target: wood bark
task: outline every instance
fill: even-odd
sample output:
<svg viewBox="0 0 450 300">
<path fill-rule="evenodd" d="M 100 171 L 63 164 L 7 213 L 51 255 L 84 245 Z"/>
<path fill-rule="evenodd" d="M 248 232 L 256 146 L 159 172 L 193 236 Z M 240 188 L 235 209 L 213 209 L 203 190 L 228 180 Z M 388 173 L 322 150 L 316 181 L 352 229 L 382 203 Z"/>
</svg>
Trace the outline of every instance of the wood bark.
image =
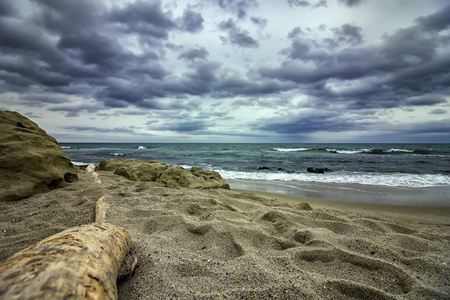
<svg viewBox="0 0 450 300">
<path fill-rule="evenodd" d="M 105 223 L 107 212 L 107 204 L 102 196 L 97 203 L 97 223 L 75 227 L 56 234 L 18 253 L 0 265 L 0 299 L 117 299 L 117 287 L 116 283 L 121 267 L 123 268 L 124 260 L 132 245 L 132 239 L 126 230 L 113 224 Z M 134 258 L 132 269 L 136 264 L 136 258 Z"/>
</svg>

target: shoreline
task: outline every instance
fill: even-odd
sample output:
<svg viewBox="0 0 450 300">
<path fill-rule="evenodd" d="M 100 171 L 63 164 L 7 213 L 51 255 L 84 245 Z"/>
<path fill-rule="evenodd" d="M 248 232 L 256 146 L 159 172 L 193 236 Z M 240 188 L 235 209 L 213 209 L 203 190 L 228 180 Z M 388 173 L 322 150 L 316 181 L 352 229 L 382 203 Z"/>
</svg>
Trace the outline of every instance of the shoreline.
<svg viewBox="0 0 450 300">
<path fill-rule="evenodd" d="M 336 201 L 350 203 L 396 206 L 429 207 L 439 207 L 450 208 L 450 201 L 448 198 L 450 194 L 450 190 L 449 186 L 424 187 L 397 187 L 355 184 L 320 183 L 310 182 L 298 182 L 292 181 L 288 182 L 278 181 L 254 181 L 246 180 L 226 179 L 232 189 L 253 191 L 257 193 L 270 193 L 288 196 L 300 197 L 334 202 Z"/>
<path fill-rule="evenodd" d="M 389 217 L 393 219 L 398 218 L 402 218 L 402 220 L 419 221 L 436 224 L 448 224 L 450 216 L 450 207 L 446 206 L 415 206 L 405 205 L 383 204 L 365 203 L 313 198 L 260 191 L 237 189 L 230 189 L 233 191 L 244 193 L 251 193 L 267 199 L 277 199 L 279 202 L 294 206 L 304 202 L 309 203 L 314 210 L 321 209 L 335 210 L 343 213 L 348 212 L 374 216 L 382 214 L 385 217 Z"/>
</svg>

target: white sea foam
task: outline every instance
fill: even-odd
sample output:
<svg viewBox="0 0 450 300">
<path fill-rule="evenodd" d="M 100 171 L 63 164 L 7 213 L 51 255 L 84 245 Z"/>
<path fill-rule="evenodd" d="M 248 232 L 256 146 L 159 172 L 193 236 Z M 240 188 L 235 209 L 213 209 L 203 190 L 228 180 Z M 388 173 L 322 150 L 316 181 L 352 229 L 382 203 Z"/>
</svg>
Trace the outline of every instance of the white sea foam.
<svg viewBox="0 0 450 300">
<path fill-rule="evenodd" d="M 311 148 L 274 148 L 275 151 L 284 152 L 295 152 L 306 151 L 311 150 Z"/>
<path fill-rule="evenodd" d="M 140 146 L 139 145 L 138 150 L 146 149 L 148 148 L 144 146 Z"/>
<path fill-rule="evenodd" d="M 78 166 L 83 165 L 88 165 L 91 163 L 79 162 L 75 161 L 71 161 L 72 163 L 73 164 Z"/>
<path fill-rule="evenodd" d="M 409 153 L 413 153 L 414 151 L 415 150 L 401 149 L 391 149 L 384 151 L 389 153 L 396 152 L 400 152 Z"/>
<path fill-rule="evenodd" d="M 127 154 L 126 153 L 122 153 L 118 152 L 120 153 L 111 152 L 110 155 L 117 156 L 126 156 Z"/>
<path fill-rule="evenodd" d="M 329 152 L 343 154 L 353 154 L 368 153 L 372 150 L 369 149 L 365 149 L 351 150 L 345 150 L 329 149 L 325 149 Z"/>
<path fill-rule="evenodd" d="M 62 149 L 69 149 L 72 147 L 68 146 L 61 146 Z"/>
<path fill-rule="evenodd" d="M 416 174 L 394 173 L 387 174 L 375 173 L 351 172 L 335 172 L 323 174 L 303 173 L 296 173 L 292 174 L 279 172 L 248 172 L 238 171 L 216 170 L 225 179 L 238 179 L 247 180 L 270 181 L 292 181 L 303 182 L 330 183 L 353 184 L 359 184 L 385 186 L 398 187 L 421 187 L 444 186 L 450 185 L 450 176 L 439 174 Z"/>
</svg>

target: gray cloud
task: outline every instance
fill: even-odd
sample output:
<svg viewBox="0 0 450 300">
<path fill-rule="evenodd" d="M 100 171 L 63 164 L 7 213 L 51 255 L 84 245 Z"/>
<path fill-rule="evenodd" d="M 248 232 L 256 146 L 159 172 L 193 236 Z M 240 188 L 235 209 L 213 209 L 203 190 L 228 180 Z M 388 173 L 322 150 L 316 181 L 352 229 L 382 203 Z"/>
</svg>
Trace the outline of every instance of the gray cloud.
<svg viewBox="0 0 450 300">
<path fill-rule="evenodd" d="M 260 17 L 251 17 L 250 19 L 252 23 L 253 23 L 261 27 L 263 27 L 267 26 L 268 22 L 268 20 L 264 18 Z"/>
<path fill-rule="evenodd" d="M 248 11 L 252 9 L 253 8 L 258 7 L 258 2 L 255 0 L 217 0 L 217 4 L 222 8 L 226 10 L 230 11 L 236 14 L 239 19 L 243 19 L 244 18 L 248 15 Z"/>
<path fill-rule="evenodd" d="M 248 31 L 239 28 L 231 18 L 226 21 L 224 21 L 219 24 L 219 28 L 224 31 L 228 32 L 228 39 L 231 44 L 235 44 L 243 48 L 255 48 L 259 47 L 259 42 L 249 35 Z"/>
<path fill-rule="evenodd" d="M 116 22 L 120 29 L 128 33 L 136 33 L 144 36 L 144 41 L 146 41 L 145 37 L 150 37 L 150 42 L 152 38 L 161 39 L 167 39 L 169 31 L 176 28 L 176 22 L 170 18 L 170 14 L 163 12 L 159 1 L 147 2 L 149 1 L 137 1 L 127 5 L 125 8 L 121 9 L 117 8 L 112 11 L 110 15 L 110 19 Z"/>
<path fill-rule="evenodd" d="M 196 60 L 206 60 L 207 57 L 209 53 L 204 47 L 200 47 L 202 48 L 199 48 L 188 50 L 182 53 L 177 57 L 180 59 L 185 59 L 190 61 L 193 62 Z"/>
<path fill-rule="evenodd" d="M 345 24 L 340 27 L 337 28 L 333 28 L 332 30 L 334 34 L 334 39 L 332 43 L 333 46 L 348 45 L 356 46 L 362 43 L 363 38 L 361 34 L 362 30 L 362 28 L 357 26 L 354 26 L 349 24 Z"/>
<path fill-rule="evenodd" d="M 181 19 L 181 23 L 180 28 L 183 30 L 191 32 L 199 32 L 203 30 L 203 21 L 204 21 L 200 13 L 197 13 L 193 11 L 189 10 L 185 10 Z"/>
<path fill-rule="evenodd" d="M 446 114 L 447 112 L 447 110 L 443 109 L 435 109 L 431 111 L 430 114 L 438 114 L 436 115 L 442 114 Z"/>
<path fill-rule="evenodd" d="M 434 105 L 444 103 L 448 102 L 447 101 L 447 100 L 441 96 L 433 95 L 428 95 L 424 96 L 418 96 L 412 97 L 406 100 L 406 105 L 411 106 L 421 106 Z"/>
<path fill-rule="evenodd" d="M 316 8 L 323 7 L 327 7 L 327 0 L 305 1 L 307 0 L 288 0 L 288 3 L 290 7 L 307 7 Z"/>
<path fill-rule="evenodd" d="M 448 5 L 442 10 L 431 15 L 427 16 L 420 17 L 415 21 L 419 24 L 426 30 L 429 31 L 441 31 L 446 29 L 450 27 L 450 21 L 448 16 L 450 15 L 450 5 Z"/>
<path fill-rule="evenodd" d="M 12 2 L 2 1 L 0 3 L 0 16 L 14 16 L 17 14 L 17 10 L 13 3 Z"/>
<path fill-rule="evenodd" d="M 357 130 L 361 131 L 368 128 L 369 123 L 342 117 L 339 113 L 330 111 L 328 112 L 323 112 L 316 111 L 303 115 L 291 115 L 283 116 L 283 118 L 277 118 L 267 119 L 259 123 L 254 125 L 254 127 L 260 130 L 268 131 L 286 135 L 303 135 L 318 132 L 337 132 Z"/>
<path fill-rule="evenodd" d="M 339 2 L 344 4 L 350 7 L 352 7 L 360 5 L 364 0 L 338 0 Z"/>
<path fill-rule="evenodd" d="M 83 132 L 84 131 L 94 132 L 105 133 L 120 133 L 131 134 L 135 134 L 135 132 L 133 129 L 125 127 L 108 128 L 104 128 L 85 126 L 66 126 L 64 127 L 60 127 L 68 130 L 79 131 Z"/>
<path fill-rule="evenodd" d="M 183 120 L 175 123 L 173 122 L 168 122 L 164 124 L 155 126 L 149 126 L 149 129 L 153 130 L 157 129 L 158 130 L 164 130 L 176 132 L 181 133 L 193 133 L 198 132 L 204 130 L 208 128 L 208 123 L 204 121 L 200 120 Z"/>
<path fill-rule="evenodd" d="M 266 132 L 306 134 L 322 131 L 331 126 L 338 131 L 353 130 L 351 124 L 334 115 L 322 115 L 317 111 L 328 111 L 335 106 L 341 112 L 360 112 L 401 107 L 441 106 L 446 103 L 450 92 L 450 45 L 448 37 L 450 5 L 443 7 L 435 13 L 419 17 L 421 12 L 411 15 L 412 24 L 385 33 L 380 40 L 371 41 L 366 27 L 355 20 L 331 19 L 312 25 L 301 19 L 289 22 L 290 26 L 274 32 L 281 15 L 270 12 L 256 1 L 232 0 L 216 0 L 211 7 L 205 0 L 197 5 L 178 6 L 160 1 L 128 1 L 120 5 L 88 0 L 70 1 L 38 0 L 40 1 L 0 1 L 0 80 L 1 106 L 8 108 L 12 103 L 24 111 L 23 107 L 41 108 L 75 118 L 95 114 L 105 116 L 158 114 L 168 118 L 181 110 L 189 115 L 173 124 L 164 120 L 157 124 L 175 132 L 207 132 L 213 122 L 199 122 L 208 118 L 193 119 L 191 115 L 221 105 L 227 118 L 246 126 L 231 109 L 265 109 L 273 115 L 305 108 L 313 110 L 310 121 L 299 115 L 291 115 L 281 121 L 275 119 L 251 128 Z M 307 14 L 328 13 L 331 9 L 359 11 L 370 5 L 360 0 L 338 1 L 343 5 L 330 5 L 329 9 L 308 10 L 315 7 L 323 7 L 332 2 L 291 0 L 284 4 L 284 13 L 304 13 L 301 7 L 308 7 Z M 210 9 L 219 7 L 222 19 L 210 21 Z M 430 109 L 431 114 L 443 116 L 449 112 L 442 108 Z M 372 124 L 361 122 L 355 128 L 363 130 Z M 15 100 L 11 100 L 9 93 L 17 93 Z M 245 116 L 250 124 L 254 116 Z"/>
<path fill-rule="evenodd" d="M 67 102 L 67 98 L 61 95 L 47 94 L 26 94 L 21 97 L 21 99 L 25 100 L 28 105 L 33 105 L 33 103 L 35 103 L 34 105 L 42 105 L 42 103 L 49 103 L 58 104 L 65 103 Z"/>
</svg>

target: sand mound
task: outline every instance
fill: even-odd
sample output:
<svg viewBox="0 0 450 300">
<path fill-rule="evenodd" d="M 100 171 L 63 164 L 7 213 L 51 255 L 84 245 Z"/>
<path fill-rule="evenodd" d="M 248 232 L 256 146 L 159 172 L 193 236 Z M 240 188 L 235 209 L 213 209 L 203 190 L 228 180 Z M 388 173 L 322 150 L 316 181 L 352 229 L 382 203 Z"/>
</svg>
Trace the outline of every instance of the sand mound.
<svg viewBox="0 0 450 300">
<path fill-rule="evenodd" d="M 448 299 L 450 291 L 449 240 L 448 217 L 420 216 L 420 223 L 413 217 L 393 219 L 382 213 L 368 214 L 322 208 L 313 205 L 313 211 L 288 206 L 276 200 L 245 193 L 221 189 L 213 190 L 195 190 L 184 188 L 168 188 L 154 182 L 135 182 L 108 172 L 98 171 L 102 184 L 94 183 L 91 175 L 81 170 L 80 181 L 66 188 L 36 195 L 16 203 L 0 202 L 1 216 L 0 257 L 1 261 L 39 239 L 69 227 L 93 221 L 95 200 L 106 192 L 112 209 L 107 220 L 128 230 L 134 241 L 139 265 L 130 279 L 119 283 L 119 299 L 165 299 L 169 298 L 192 299 L 220 299 L 225 298 L 266 299 L 272 297 L 282 299 Z"/>
</svg>

